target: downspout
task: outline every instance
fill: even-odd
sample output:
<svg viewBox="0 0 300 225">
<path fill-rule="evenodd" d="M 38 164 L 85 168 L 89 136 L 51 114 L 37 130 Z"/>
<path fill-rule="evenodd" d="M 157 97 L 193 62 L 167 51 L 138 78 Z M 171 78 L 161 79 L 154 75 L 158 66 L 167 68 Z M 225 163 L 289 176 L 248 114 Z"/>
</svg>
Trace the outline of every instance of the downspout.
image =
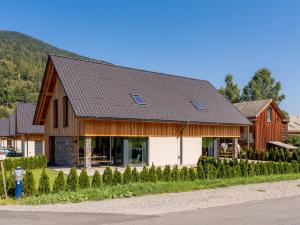
<svg viewBox="0 0 300 225">
<path fill-rule="evenodd" d="M 180 130 L 180 165 L 184 164 L 183 163 L 183 133 L 185 129 L 189 126 L 189 122 L 187 122 Z"/>
</svg>

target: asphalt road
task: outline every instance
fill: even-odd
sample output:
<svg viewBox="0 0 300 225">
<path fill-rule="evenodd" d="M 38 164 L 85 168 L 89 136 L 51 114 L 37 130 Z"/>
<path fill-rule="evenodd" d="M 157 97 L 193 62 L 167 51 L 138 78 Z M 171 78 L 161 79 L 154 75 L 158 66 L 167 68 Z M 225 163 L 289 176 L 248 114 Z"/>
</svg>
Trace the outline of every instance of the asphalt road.
<svg viewBox="0 0 300 225">
<path fill-rule="evenodd" d="M 54 224 L 67 225 L 101 225 L 105 224 L 124 225 L 195 225 L 203 224 L 208 225 L 284 225 L 300 225 L 300 196 L 295 196 L 293 197 L 281 198 L 269 200 L 252 202 L 212 208 L 176 213 L 172 213 L 155 216 L 126 215 L 118 214 L 70 213 L 31 212 L 24 212 L 0 211 L 0 225 L 46 225 Z"/>
</svg>

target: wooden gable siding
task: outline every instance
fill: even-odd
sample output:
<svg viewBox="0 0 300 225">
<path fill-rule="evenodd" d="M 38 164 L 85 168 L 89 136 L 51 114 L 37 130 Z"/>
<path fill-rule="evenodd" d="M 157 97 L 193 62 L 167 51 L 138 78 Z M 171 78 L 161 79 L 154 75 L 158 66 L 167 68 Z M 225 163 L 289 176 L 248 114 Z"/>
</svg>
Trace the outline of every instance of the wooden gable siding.
<svg viewBox="0 0 300 225">
<path fill-rule="evenodd" d="M 255 122 L 256 131 L 255 136 L 255 146 L 257 150 L 263 151 L 267 146 L 267 142 L 270 141 L 283 141 L 283 123 L 282 118 L 277 110 L 271 105 L 272 109 L 272 122 L 268 122 L 267 119 L 267 111 L 269 107 L 268 107 L 263 111 L 259 114 Z"/>
<path fill-rule="evenodd" d="M 56 80 L 50 102 L 49 101 L 49 106 L 47 111 L 45 125 L 45 132 L 46 136 L 76 136 L 77 134 L 77 119 L 71 106 L 69 100 L 68 103 L 68 126 L 66 127 L 63 126 L 63 99 L 66 94 L 60 81 L 57 77 Z M 56 99 L 58 103 L 57 108 L 58 106 L 58 122 L 57 127 L 54 127 L 54 110 L 53 103 Z"/>
<path fill-rule="evenodd" d="M 80 121 L 80 136 L 157 136 L 166 137 L 179 136 L 182 128 L 186 126 L 185 124 L 171 123 L 147 122 L 125 121 L 103 120 L 99 120 L 85 119 Z M 188 125 L 184 130 L 183 136 L 196 137 L 240 137 L 240 126 L 222 125 L 194 125 Z"/>
</svg>

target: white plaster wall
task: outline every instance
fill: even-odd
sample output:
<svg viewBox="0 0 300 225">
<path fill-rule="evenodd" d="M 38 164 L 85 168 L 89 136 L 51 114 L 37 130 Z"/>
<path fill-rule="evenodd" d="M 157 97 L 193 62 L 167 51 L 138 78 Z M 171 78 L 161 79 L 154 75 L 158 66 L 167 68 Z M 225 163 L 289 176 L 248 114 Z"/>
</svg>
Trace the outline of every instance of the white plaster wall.
<svg viewBox="0 0 300 225">
<path fill-rule="evenodd" d="M 0 146 L 6 148 L 7 148 L 7 140 L 0 140 Z"/>
<path fill-rule="evenodd" d="M 199 158 L 202 154 L 202 138 L 200 137 L 183 137 L 183 164 L 187 165 L 190 164 L 196 164 Z"/>
<path fill-rule="evenodd" d="M 21 151 L 22 149 L 22 141 L 20 140 L 15 140 L 14 143 L 16 151 Z"/>
<path fill-rule="evenodd" d="M 35 155 L 35 142 L 33 141 L 24 141 L 22 145 L 21 143 L 22 147 L 22 152 L 24 157 L 30 157 Z"/>
<path fill-rule="evenodd" d="M 157 166 L 170 165 L 172 165 L 179 164 L 180 160 L 179 161 L 180 149 L 180 143 L 179 138 L 175 137 L 149 137 L 148 148 L 148 153 L 149 165 L 153 164 Z"/>
</svg>

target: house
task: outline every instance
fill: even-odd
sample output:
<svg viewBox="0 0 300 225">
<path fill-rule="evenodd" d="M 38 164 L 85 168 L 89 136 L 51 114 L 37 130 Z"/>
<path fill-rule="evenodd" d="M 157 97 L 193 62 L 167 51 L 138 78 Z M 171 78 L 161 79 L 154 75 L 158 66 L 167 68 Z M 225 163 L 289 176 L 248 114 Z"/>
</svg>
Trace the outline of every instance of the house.
<svg viewBox="0 0 300 225">
<path fill-rule="evenodd" d="M 9 131 L 9 120 L 5 118 L 1 119 L 0 120 L 0 147 L 7 148 L 10 146 L 11 142 Z"/>
<path fill-rule="evenodd" d="M 246 146 L 254 148 L 261 153 L 270 145 L 286 148 L 290 147 L 283 143 L 287 135 L 287 123 L 286 119 L 284 115 L 276 103 L 271 99 L 261 100 L 237 103 L 233 105 L 250 120 L 254 124 L 251 126 L 241 127 L 241 133 L 240 142 L 242 146 Z"/>
<path fill-rule="evenodd" d="M 296 116 L 290 115 L 290 120 L 288 124 L 288 135 L 291 136 L 295 135 L 296 136 L 300 136 L 300 116 Z"/>
<path fill-rule="evenodd" d="M 27 157 L 29 156 L 33 156 L 44 153 L 44 126 L 36 125 L 32 124 L 36 106 L 36 104 L 32 103 L 17 103 L 16 106 L 15 112 L 10 115 L 8 120 L 9 122 L 9 128 L 10 146 L 18 152 L 21 152 L 23 156 Z"/>
<path fill-rule="evenodd" d="M 217 156 L 221 142 L 227 142 L 232 146 L 234 158 L 237 154 L 236 148 L 241 126 L 252 124 L 207 81 L 118 66 L 104 63 L 51 55 L 48 58 L 34 119 L 34 125 L 45 125 L 45 151 L 49 161 L 59 165 L 83 165 L 88 168 L 94 163 L 107 164 L 116 166 L 137 165 L 195 164 L 200 155 Z"/>
</svg>

